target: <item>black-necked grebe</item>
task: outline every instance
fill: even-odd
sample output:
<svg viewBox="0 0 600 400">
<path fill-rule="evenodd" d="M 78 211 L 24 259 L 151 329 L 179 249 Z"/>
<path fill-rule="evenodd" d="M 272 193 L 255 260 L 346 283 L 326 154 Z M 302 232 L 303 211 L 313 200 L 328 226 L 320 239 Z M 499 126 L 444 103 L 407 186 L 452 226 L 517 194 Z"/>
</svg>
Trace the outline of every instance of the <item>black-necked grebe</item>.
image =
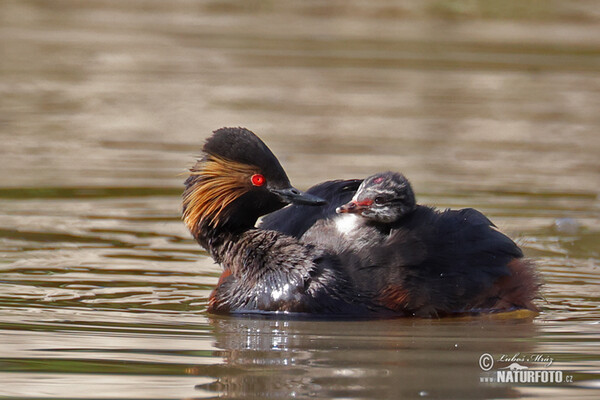
<svg viewBox="0 0 600 400">
<path fill-rule="evenodd" d="M 402 217 L 394 221 L 380 213 L 371 214 L 364 208 L 368 202 L 360 200 L 361 192 L 356 192 L 362 180 L 324 182 L 304 194 L 293 188 L 279 162 L 265 144 L 251 132 L 243 128 L 224 128 L 214 132 L 204 145 L 204 155 L 191 170 L 183 197 L 183 219 L 196 239 L 225 269 L 209 300 L 209 311 L 219 313 L 263 313 L 282 312 L 350 316 L 438 316 L 465 312 L 504 311 L 519 308 L 536 309 L 531 300 L 537 289 L 537 281 L 529 263 L 521 259 L 522 253 L 512 241 L 494 229 L 488 219 L 474 210 L 439 212 L 411 203 L 405 192 L 401 202 L 390 198 Z M 357 213 L 362 208 L 360 221 L 345 233 L 336 225 L 335 209 L 340 206 L 342 211 Z M 276 212 L 266 218 L 260 229 L 254 228 L 257 218 L 281 208 L 288 203 L 300 204 Z M 364 194 L 368 188 L 369 178 L 361 187 Z M 342 206 L 354 196 L 354 205 Z M 331 201 L 324 206 L 320 196 Z M 383 197 L 370 204 L 383 203 Z M 357 241 L 348 240 L 353 234 Z"/>
</svg>

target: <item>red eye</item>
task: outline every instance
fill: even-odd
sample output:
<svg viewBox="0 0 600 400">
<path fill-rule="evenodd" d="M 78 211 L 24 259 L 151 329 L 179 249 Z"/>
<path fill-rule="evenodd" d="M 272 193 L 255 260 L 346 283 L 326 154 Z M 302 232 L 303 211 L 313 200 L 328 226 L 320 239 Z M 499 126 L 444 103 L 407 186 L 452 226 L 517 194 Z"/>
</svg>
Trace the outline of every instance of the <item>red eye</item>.
<svg viewBox="0 0 600 400">
<path fill-rule="evenodd" d="M 262 186 L 265 184 L 266 180 L 264 176 L 260 174 L 255 174 L 251 176 L 251 181 L 254 186 Z"/>
</svg>

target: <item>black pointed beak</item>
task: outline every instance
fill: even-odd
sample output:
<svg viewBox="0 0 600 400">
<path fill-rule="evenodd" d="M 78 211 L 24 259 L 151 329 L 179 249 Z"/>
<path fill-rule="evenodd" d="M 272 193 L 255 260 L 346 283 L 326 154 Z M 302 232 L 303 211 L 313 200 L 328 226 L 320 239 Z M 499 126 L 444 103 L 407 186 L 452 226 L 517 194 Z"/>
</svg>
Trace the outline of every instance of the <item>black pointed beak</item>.
<svg viewBox="0 0 600 400">
<path fill-rule="evenodd" d="M 284 202 L 302 205 L 323 205 L 327 203 L 324 199 L 307 193 L 302 192 L 297 189 L 293 187 L 283 189 L 271 189 L 271 193 L 272 192 L 280 197 Z"/>
</svg>

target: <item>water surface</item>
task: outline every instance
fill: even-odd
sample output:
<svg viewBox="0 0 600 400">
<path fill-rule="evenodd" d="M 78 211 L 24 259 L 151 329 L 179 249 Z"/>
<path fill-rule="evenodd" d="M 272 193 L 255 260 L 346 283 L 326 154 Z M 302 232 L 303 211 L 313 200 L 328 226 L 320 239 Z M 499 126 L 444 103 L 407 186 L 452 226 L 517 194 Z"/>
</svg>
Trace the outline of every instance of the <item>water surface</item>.
<svg viewBox="0 0 600 400">
<path fill-rule="evenodd" d="M 6 0 L 0 7 L 0 396 L 19 399 L 336 398 L 597 398 L 600 385 L 600 313 L 599 309 L 600 221 L 600 8 L 596 2 L 446 1 L 245 2 L 177 1 L 99 2 Z M 402 171 L 412 180 L 420 202 L 444 207 L 478 207 L 536 259 L 545 282 L 540 316 L 514 315 L 435 320 L 408 319 L 373 321 L 295 321 L 207 316 L 206 300 L 219 275 L 219 267 L 194 243 L 180 220 L 180 195 L 184 175 L 211 131 L 223 126 L 245 126 L 259 134 L 279 157 L 294 185 L 304 189 L 325 179 L 362 177 L 387 169 Z M 478 362 L 484 352 L 494 356 L 542 354 L 554 360 L 551 367 L 574 377 L 573 384 L 486 384 Z M 532 368 L 545 368 L 538 363 L 524 363 Z"/>
</svg>

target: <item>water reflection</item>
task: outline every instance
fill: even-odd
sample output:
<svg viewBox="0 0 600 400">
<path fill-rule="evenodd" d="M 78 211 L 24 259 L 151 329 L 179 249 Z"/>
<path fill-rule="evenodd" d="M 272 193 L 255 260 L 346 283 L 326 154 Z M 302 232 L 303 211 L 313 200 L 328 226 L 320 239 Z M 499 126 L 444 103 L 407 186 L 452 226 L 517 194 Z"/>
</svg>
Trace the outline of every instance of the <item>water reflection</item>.
<svg viewBox="0 0 600 400">
<path fill-rule="evenodd" d="M 532 339 L 539 333 L 530 316 L 524 319 L 498 319 L 494 316 L 461 320 L 383 320 L 364 322 L 290 321 L 220 318 L 210 319 L 214 328 L 216 352 L 224 359 L 224 364 L 209 368 L 197 367 L 196 374 L 214 376 L 215 382 L 199 385 L 198 389 L 211 391 L 224 398 L 241 398 L 251 393 L 257 398 L 323 397 L 328 398 L 412 398 L 421 396 L 431 398 L 463 397 L 476 398 L 515 398 L 520 396 L 519 390 L 508 386 L 497 386 L 480 383 L 481 370 L 478 364 L 479 355 L 486 352 L 511 354 L 532 352 L 536 345 Z"/>
</svg>

